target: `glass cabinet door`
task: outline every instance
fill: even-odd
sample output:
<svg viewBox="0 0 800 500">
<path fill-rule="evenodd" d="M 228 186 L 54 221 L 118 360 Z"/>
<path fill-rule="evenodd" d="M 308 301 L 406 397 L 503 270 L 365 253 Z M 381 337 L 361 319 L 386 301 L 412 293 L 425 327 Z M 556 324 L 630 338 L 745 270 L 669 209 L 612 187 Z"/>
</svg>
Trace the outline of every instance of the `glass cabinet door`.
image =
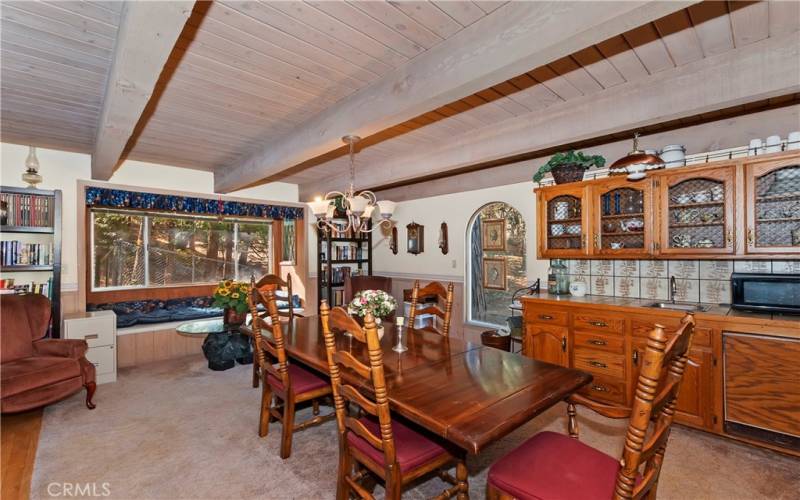
<svg viewBox="0 0 800 500">
<path fill-rule="evenodd" d="M 585 226 L 584 219 L 585 213 L 583 187 L 552 190 L 540 195 L 540 214 L 544 214 L 544 219 L 540 225 L 540 248 L 543 257 L 556 257 L 585 254 L 586 245 Z"/>
<path fill-rule="evenodd" d="M 746 209 L 748 213 L 747 248 L 748 253 L 800 253 L 800 161 L 796 159 L 756 164 L 747 166 L 747 205 Z"/>
<path fill-rule="evenodd" d="M 735 172 L 734 167 L 723 167 L 715 169 L 707 169 L 697 172 L 666 174 L 657 179 L 660 194 L 661 212 L 667 216 L 661 220 L 659 251 L 666 254 L 726 254 L 734 252 L 734 192 Z"/>
<path fill-rule="evenodd" d="M 595 187 L 592 199 L 595 224 L 593 238 L 594 254 L 619 255 L 646 255 L 650 253 L 652 245 L 651 229 L 650 225 L 652 208 L 651 203 L 651 184 L 649 180 L 638 183 L 623 181 L 611 181 Z"/>
</svg>

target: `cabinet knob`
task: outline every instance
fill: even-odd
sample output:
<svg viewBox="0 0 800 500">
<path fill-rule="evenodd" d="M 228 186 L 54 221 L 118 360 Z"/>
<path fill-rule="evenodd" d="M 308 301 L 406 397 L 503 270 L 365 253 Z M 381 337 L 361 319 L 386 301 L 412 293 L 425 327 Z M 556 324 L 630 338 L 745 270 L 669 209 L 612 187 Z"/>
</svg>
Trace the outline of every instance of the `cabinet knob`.
<svg viewBox="0 0 800 500">
<path fill-rule="evenodd" d="M 92 335 L 87 335 L 83 338 L 86 340 L 94 340 L 99 338 L 99 335 L 97 334 L 90 334 Z"/>
<path fill-rule="evenodd" d="M 733 230 L 729 229 L 727 232 L 726 237 L 726 242 L 728 246 L 733 245 L 733 241 L 734 235 Z"/>
<path fill-rule="evenodd" d="M 541 314 L 537 317 L 540 319 L 545 320 L 552 320 L 553 318 L 552 316 L 543 314 Z"/>
<path fill-rule="evenodd" d="M 595 233 L 594 236 L 594 244 L 595 248 L 599 250 L 600 248 L 600 235 L 597 233 Z"/>
<path fill-rule="evenodd" d="M 604 363 L 598 361 L 592 360 L 590 362 L 589 360 L 589 365 L 600 368 L 607 368 L 607 365 Z"/>
<path fill-rule="evenodd" d="M 609 392 L 609 391 L 606 387 L 599 385 L 592 385 L 591 388 L 593 391 L 602 392 Z"/>
<path fill-rule="evenodd" d="M 561 342 L 562 351 L 565 352 L 566 352 L 567 346 L 567 341 L 566 337 L 562 337 Z"/>
<path fill-rule="evenodd" d="M 593 345 L 602 346 L 607 345 L 607 342 L 604 340 L 596 339 L 592 339 L 588 341 L 588 342 Z"/>
<path fill-rule="evenodd" d="M 638 366 L 639 356 L 638 350 L 634 350 L 633 353 L 633 362 L 634 366 Z"/>
<path fill-rule="evenodd" d="M 606 323 L 602 321 L 589 321 L 589 325 L 590 324 L 597 327 L 606 327 L 608 326 L 607 323 Z"/>
<path fill-rule="evenodd" d="M 750 245 L 753 245 L 755 240 L 754 234 L 754 230 L 752 228 L 748 228 L 747 236 L 747 240 Z"/>
</svg>

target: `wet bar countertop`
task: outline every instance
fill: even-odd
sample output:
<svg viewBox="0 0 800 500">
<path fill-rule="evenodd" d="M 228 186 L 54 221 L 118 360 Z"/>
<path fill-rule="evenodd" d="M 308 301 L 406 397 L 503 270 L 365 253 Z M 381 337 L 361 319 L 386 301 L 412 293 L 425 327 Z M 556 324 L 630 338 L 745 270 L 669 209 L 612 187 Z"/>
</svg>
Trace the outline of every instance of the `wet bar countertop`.
<svg viewBox="0 0 800 500">
<path fill-rule="evenodd" d="M 785 337 L 800 338 L 800 315 L 760 313 L 736 310 L 725 304 L 700 304 L 708 307 L 708 310 L 695 312 L 695 317 L 699 320 L 721 322 L 725 323 L 723 329 L 746 328 L 754 333 L 769 334 Z M 617 310 L 622 312 L 635 308 L 637 313 L 651 313 L 655 316 L 681 316 L 685 313 L 679 310 L 659 309 L 647 306 L 659 301 L 648 299 L 642 299 L 586 295 L 582 297 L 577 297 L 570 295 L 554 295 L 546 293 L 542 293 L 535 295 L 527 295 L 520 297 L 520 301 L 541 302 L 566 305 L 581 304 L 588 306 L 603 306 L 603 310 Z M 512 309 L 522 308 L 511 305 Z"/>
</svg>

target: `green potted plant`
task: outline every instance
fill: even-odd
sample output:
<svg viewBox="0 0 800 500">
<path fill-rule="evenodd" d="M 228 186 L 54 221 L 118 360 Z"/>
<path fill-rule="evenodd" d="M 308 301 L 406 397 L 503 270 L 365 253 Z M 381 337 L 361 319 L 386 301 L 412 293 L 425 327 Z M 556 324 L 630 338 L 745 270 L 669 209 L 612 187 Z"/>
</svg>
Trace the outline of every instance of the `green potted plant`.
<svg viewBox="0 0 800 500">
<path fill-rule="evenodd" d="M 565 153 L 560 152 L 551 157 L 546 164 L 542 165 L 533 177 L 533 182 L 540 182 L 549 171 L 552 175 L 557 185 L 572 182 L 577 182 L 583 180 L 584 171 L 592 167 L 602 168 L 605 164 L 605 158 L 599 155 L 586 156 L 581 152 L 570 151 Z"/>
</svg>

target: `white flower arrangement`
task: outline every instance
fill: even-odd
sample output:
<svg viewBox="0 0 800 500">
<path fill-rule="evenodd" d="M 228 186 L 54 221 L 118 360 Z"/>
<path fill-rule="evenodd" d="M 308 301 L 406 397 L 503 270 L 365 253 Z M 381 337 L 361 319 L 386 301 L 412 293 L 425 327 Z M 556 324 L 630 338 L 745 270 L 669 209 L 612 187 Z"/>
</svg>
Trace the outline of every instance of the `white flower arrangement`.
<svg viewBox="0 0 800 500">
<path fill-rule="evenodd" d="M 380 290 L 363 290 L 356 293 L 348 306 L 348 313 L 362 318 L 366 316 L 367 312 L 371 312 L 376 319 L 388 316 L 396 309 L 397 305 L 396 300 L 390 295 L 384 291 Z"/>
</svg>

